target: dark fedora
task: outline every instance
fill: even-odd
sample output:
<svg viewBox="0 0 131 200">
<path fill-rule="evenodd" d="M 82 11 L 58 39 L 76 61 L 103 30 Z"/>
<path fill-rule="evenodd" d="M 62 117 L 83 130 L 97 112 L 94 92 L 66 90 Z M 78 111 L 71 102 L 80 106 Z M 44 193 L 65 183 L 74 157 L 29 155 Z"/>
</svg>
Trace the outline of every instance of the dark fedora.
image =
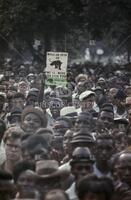
<svg viewBox="0 0 131 200">
<path fill-rule="evenodd" d="M 82 162 L 88 162 L 93 164 L 95 160 L 94 161 L 94 157 L 91 152 L 89 148 L 87 147 L 76 147 L 72 154 L 72 158 L 70 162 L 70 166 L 71 165 L 75 163 Z"/>
<path fill-rule="evenodd" d="M 95 141 L 92 135 L 90 134 L 92 133 L 88 133 L 86 129 L 81 129 L 80 131 L 76 132 L 74 132 L 71 143 L 73 144 L 74 143 L 80 143 L 78 142 L 87 143 L 94 143 Z"/>
</svg>

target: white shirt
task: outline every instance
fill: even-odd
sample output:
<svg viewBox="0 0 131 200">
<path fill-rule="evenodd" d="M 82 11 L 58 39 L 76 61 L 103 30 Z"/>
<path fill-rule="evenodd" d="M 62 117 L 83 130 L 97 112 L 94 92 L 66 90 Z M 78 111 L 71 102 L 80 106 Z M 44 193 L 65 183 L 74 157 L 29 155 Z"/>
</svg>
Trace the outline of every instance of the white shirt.
<svg viewBox="0 0 131 200">
<path fill-rule="evenodd" d="M 105 176 L 111 178 L 112 178 L 111 172 L 109 172 L 106 174 L 103 173 L 97 168 L 96 163 L 93 165 L 93 175 L 94 173 L 97 177 L 101 177 Z"/>
<path fill-rule="evenodd" d="M 70 161 L 69 161 L 65 163 L 58 168 L 61 170 L 63 170 L 71 172 L 71 170 Z"/>
<path fill-rule="evenodd" d="M 70 200 L 78 200 L 78 199 L 75 189 L 76 191 L 76 183 L 74 182 L 70 187 L 67 191 L 66 189 L 67 196 L 68 195 Z"/>
</svg>

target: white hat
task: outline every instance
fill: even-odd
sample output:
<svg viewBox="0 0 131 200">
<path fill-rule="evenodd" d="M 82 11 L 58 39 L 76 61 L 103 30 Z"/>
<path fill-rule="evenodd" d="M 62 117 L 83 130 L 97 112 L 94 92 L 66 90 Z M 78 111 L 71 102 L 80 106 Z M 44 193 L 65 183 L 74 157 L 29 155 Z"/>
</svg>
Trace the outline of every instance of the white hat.
<svg viewBox="0 0 131 200">
<path fill-rule="evenodd" d="M 86 91 L 80 94 L 79 99 L 80 101 L 84 101 L 82 100 L 88 97 L 88 96 L 93 95 L 95 96 L 95 93 L 89 90 L 87 91 Z"/>
<path fill-rule="evenodd" d="M 69 106 L 62 108 L 60 112 L 60 116 L 72 116 L 70 115 L 74 116 L 72 115 L 77 115 L 77 112 L 75 107 L 73 106 Z"/>
<path fill-rule="evenodd" d="M 105 79 L 102 77 L 101 76 L 98 80 L 98 82 L 105 82 Z"/>
</svg>

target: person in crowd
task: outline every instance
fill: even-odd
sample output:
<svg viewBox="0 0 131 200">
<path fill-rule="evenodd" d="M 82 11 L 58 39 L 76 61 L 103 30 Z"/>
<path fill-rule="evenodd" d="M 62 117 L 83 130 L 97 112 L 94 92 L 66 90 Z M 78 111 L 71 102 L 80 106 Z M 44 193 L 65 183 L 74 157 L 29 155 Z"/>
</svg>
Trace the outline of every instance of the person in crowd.
<svg viewBox="0 0 131 200">
<path fill-rule="evenodd" d="M 75 181 L 72 184 L 68 190 L 66 190 L 66 192 L 68 195 L 70 200 L 74 200 L 79 198 L 78 197 L 76 191 L 77 185 L 80 180 L 85 176 L 92 173 L 93 171 L 93 166 L 94 160 L 93 156 L 90 151 L 87 147 L 78 147 L 73 151 L 72 156 L 72 160 L 70 162 L 71 168 L 71 172 L 74 176 L 75 177 Z"/>
<path fill-rule="evenodd" d="M 127 118 L 123 118 L 119 117 L 121 118 L 114 118 L 114 126 L 112 130 L 112 134 L 115 135 L 116 135 L 120 132 L 124 132 L 125 133 L 127 129 L 129 122 L 128 124 L 128 119 Z"/>
<path fill-rule="evenodd" d="M 126 150 L 121 152 L 116 156 L 114 163 L 114 172 L 116 180 L 115 183 L 115 192 L 113 200 L 130 200 L 131 196 L 131 152 L 130 150 Z"/>
<path fill-rule="evenodd" d="M 10 111 L 14 110 L 16 108 L 20 109 L 22 111 L 24 109 L 25 105 L 25 98 L 24 94 L 23 94 L 19 92 L 17 92 L 11 99 L 11 103 L 10 101 L 11 105 L 11 110 Z"/>
<path fill-rule="evenodd" d="M 57 161 L 55 160 L 43 160 L 36 162 L 36 173 L 38 176 L 37 183 L 37 187 L 38 185 L 39 190 L 43 197 L 45 196 L 48 191 L 55 189 L 62 189 L 62 183 L 68 178 L 69 174 L 69 172 L 62 170 L 59 169 L 59 165 Z"/>
<path fill-rule="evenodd" d="M 8 114 L 7 119 L 8 120 L 7 123 L 8 127 L 9 127 L 14 124 L 14 125 L 21 126 L 21 116 L 22 110 L 18 108 L 15 108 Z"/>
<path fill-rule="evenodd" d="M 77 194 L 79 198 L 79 200 L 112 200 L 112 198 L 114 191 L 114 187 L 113 183 L 111 179 L 107 178 L 104 177 L 100 178 L 94 175 L 89 175 L 87 176 L 86 176 L 78 183 L 77 188 Z"/>
<path fill-rule="evenodd" d="M 126 100 L 126 102 L 125 102 L 127 113 L 130 108 L 131 110 L 131 97 L 127 97 Z"/>
<path fill-rule="evenodd" d="M 86 89 L 86 82 L 82 81 L 80 82 L 78 82 L 76 86 L 75 91 L 72 95 L 72 99 L 74 100 L 75 98 L 79 98 L 80 94 L 84 92 Z"/>
<path fill-rule="evenodd" d="M 115 98 L 114 98 L 116 95 L 118 91 L 118 88 L 110 88 L 107 94 L 108 100 L 109 103 L 114 104 L 115 102 Z"/>
<path fill-rule="evenodd" d="M 76 132 L 74 132 L 72 136 L 71 145 L 72 151 L 77 147 L 88 147 L 92 152 L 94 151 L 95 139 L 93 135 L 92 136 L 91 132 L 85 129 L 81 129 L 80 131 Z"/>
<path fill-rule="evenodd" d="M 14 167 L 13 174 L 14 180 L 16 187 L 17 191 L 15 200 L 16 199 L 38 199 L 40 195 L 39 192 L 36 187 L 36 179 L 37 175 L 35 173 L 35 166 L 32 162 L 24 161 L 20 161 L 22 162 L 18 162 Z"/>
<path fill-rule="evenodd" d="M 126 86 L 124 91 L 126 96 L 129 97 L 131 97 L 131 86 L 129 85 L 127 86 Z"/>
<path fill-rule="evenodd" d="M 94 91 L 95 93 L 96 100 L 95 101 L 96 105 L 94 105 L 94 108 L 98 114 L 99 110 L 103 104 L 107 102 L 107 98 L 103 89 L 99 86 L 96 87 L 93 89 L 93 93 Z"/>
<path fill-rule="evenodd" d="M 28 105 L 32 106 L 30 105 L 35 106 L 37 103 L 38 105 L 39 92 L 40 91 L 36 88 L 31 88 L 28 92 L 27 96 L 26 97 L 26 106 L 30 106 Z"/>
<path fill-rule="evenodd" d="M 94 174 L 98 177 L 102 177 L 106 176 L 110 178 L 112 178 L 112 176 L 110 166 L 110 160 L 112 156 L 115 152 L 115 143 L 114 139 L 111 135 L 107 134 L 103 134 L 101 135 L 100 135 L 96 137 L 95 150 L 94 149 L 95 153 L 95 156 L 96 160 L 93 166 L 93 170 Z"/>
<path fill-rule="evenodd" d="M 41 128 L 37 130 L 36 133 L 36 134 L 41 135 L 48 143 L 50 147 L 52 144 L 53 139 L 54 135 L 54 134 L 53 130 L 52 130 L 48 128 Z"/>
<path fill-rule="evenodd" d="M 30 88 L 34 88 L 33 87 L 36 81 L 36 75 L 34 73 L 30 73 L 27 75 L 27 79 L 29 83 L 30 87 Z"/>
<path fill-rule="evenodd" d="M 14 198 L 15 196 L 15 192 L 16 192 L 13 178 L 12 174 L 11 174 L 4 170 L 0 169 L 0 199 L 3 200 L 9 200 Z"/>
<path fill-rule="evenodd" d="M 25 133 L 31 134 L 35 134 L 38 129 L 42 127 L 44 127 L 44 129 L 47 125 L 47 120 L 45 115 L 43 111 L 40 107 L 36 107 L 28 106 L 23 110 L 21 117 L 21 122 L 22 120 L 21 125 L 22 129 L 26 132 Z"/>
<path fill-rule="evenodd" d="M 7 97 L 9 97 L 14 96 L 17 92 L 17 86 L 8 86 L 7 93 Z"/>
<path fill-rule="evenodd" d="M 49 103 L 49 109 L 47 109 L 47 113 L 49 113 L 51 115 L 54 120 L 56 120 L 59 116 L 60 118 L 60 110 L 62 109 L 63 105 L 63 101 L 59 98 L 53 98 Z"/>
<path fill-rule="evenodd" d="M 114 113 L 112 104 L 106 104 L 108 103 L 104 104 L 103 105 L 99 113 L 98 117 L 98 121 L 102 121 L 103 123 L 103 129 L 111 130 L 113 128 L 114 122 Z"/>
<path fill-rule="evenodd" d="M 80 94 L 82 95 L 79 96 L 80 104 L 80 108 L 78 109 L 78 113 L 83 112 L 89 112 L 95 109 L 93 108 L 95 101 L 95 93 L 92 91 L 88 90 L 86 91 Z"/>
<path fill-rule="evenodd" d="M 27 65 L 20 63 L 21 67 L 16 66 L 20 64 L 10 65 L 10 69 L 5 68 L 6 75 L 0 74 L 0 158 L 0 169 L 5 171 L 3 174 L 4 179 L 8 178 L 9 173 L 13 173 L 8 180 L 15 180 L 16 186 L 16 195 L 12 196 L 8 195 L 2 196 L 3 200 L 17 199 L 34 198 L 38 200 L 42 200 L 55 198 L 87 200 L 95 199 L 95 200 L 130 200 L 130 166 L 131 132 L 131 84 L 129 70 L 123 69 L 118 65 L 107 65 L 106 67 L 101 64 L 97 65 L 90 63 L 68 65 L 67 74 L 67 85 L 48 85 L 40 68 L 35 61 L 33 67 L 33 63 Z M 33 162 L 33 166 L 35 165 L 36 169 L 28 167 L 28 162 Z M 115 186 L 115 191 L 113 197 L 111 198 L 113 192 L 112 181 Z M 95 176 L 88 177 L 93 172 Z M 85 186 L 78 187 L 79 183 Z M 67 192 L 64 196 L 63 189 Z M 20 172 L 16 178 L 16 172 Z M 7 195 L 9 190 L 7 185 Z M 0 180 L 2 180 L 0 171 Z M 55 190 L 50 193 L 51 189 Z M 110 182 L 109 178 L 113 179 Z"/>
<path fill-rule="evenodd" d="M 38 134 L 33 134 L 35 135 L 32 135 L 28 137 L 23 140 L 22 141 L 22 156 L 23 160 L 31 160 L 35 162 L 38 158 L 41 159 L 44 155 L 45 159 L 46 157 L 48 158 L 50 154 L 50 149 L 51 147 L 48 142 L 43 136 Z"/>
<path fill-rule="evenodd" d="M 73 106 L 67 106 L 63 107 L 60 111 L 60 115 L 61 117 L 65 116 L 66 117 L 70 120 L 72 124 L 72 129 L 74 126 L 75 122 L 78 115 L 77 116 L 77 111 L 75 107 Z"/>
<path fill-rule="evenodd" d="M 104 90 L 106 90 L 107 86 L 107 84 L 106 80 L 102 77 L 100 77 L 97 82 L 96 85 L 99 86 Z"/>
<path fill-rule="evenodd" d="M 114 110 L 114 117 L 116 118 L 121 117 L 122 118 L 126 118 L 127 117 L 127 113 L 125 104 L 126 96 L 124 92 L 122 91 L 124 90 L 118 90 L 115 96 L 114 97 L 115 101 Z"/>
<path fill-rule="evenodd" d="M 62 117 L 58 117 L 55 122 L 53 128 L 55 136 L 56 135 L 62 136 L 63 137 L 65 133 L 68 129 L 71 129 L 72 125 L 71 121 L 67 118 L 69 117 L 64 116 Z"/>
<path fill-rule="evenodd" d="M 72 153 L 71 143 L 70 143 L 72 139 L 73 133 L 73 131 L 68 129 L 65 133 L 63 139 L 63 146 L 65 157 L 64 157 L 62 162 L 64 163 L 69 161 Z"/>
<path fill-rule="evenodd" d="M 80 82 L 84 82 L 88 80 L 88 76 L 85 74 L 79 74 L 75 79 L 76 84 Z"/>
<path fill-rule="evenodd" d="M 87 112 L 82 112 L 80 113 L 79 113 L 77 117 L 75 122 L 74 129 L 76 131 L 80 131 L 81 129 L 85 129 L 90 131 L 91 130 L 93 129 L 93 117 L 91 113 Z"/>
<path fill-rule="evenodd" d="M 127 139 L 128 141 L 127 136 L 125 133 L 126 132 L 119 132 L 118 134 L 114 136 L 115 144 L 117 153 L 118 152 L 120 152 L 126 149 L 127 147 L 128 149 L 128 144 Z"/>
<path fill-rule="evenodd" d="M 5 149 L 6 159 L 4 163 L 0 166 L 0 168 L 5 170 L 10 173 L 12 173 L 13 169 L 15 164 L 22 159 L 21 146 L 21 139 L 24 134 L 23 130 L 17 127 L 11 127 L 4 133 L 3 140 L 3 141 L 5 145 Z"/>
<path fill-rule="evenodd" d="M 20 81 L 18 84 L 18 92 L 22 93 L 26 98 L 27 93 L 29 89 L 29 87 L 28 82 L 24 81 Z"/>
</svg>

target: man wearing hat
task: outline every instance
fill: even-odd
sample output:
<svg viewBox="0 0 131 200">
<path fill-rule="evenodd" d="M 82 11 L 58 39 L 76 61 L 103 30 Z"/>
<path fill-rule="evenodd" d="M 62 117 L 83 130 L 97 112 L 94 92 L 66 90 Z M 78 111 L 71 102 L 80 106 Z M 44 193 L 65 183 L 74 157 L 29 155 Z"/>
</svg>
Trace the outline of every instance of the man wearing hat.
<svg viewBox="0 0 131 200">
<path fill-rule="evenodd" d="M 24 131 L 29 134 L 34 134 L 39 128 L 44 127 L 44 129 L 47 125 L 47 119 L 43 111 L 40 107 L 36 107 L 28 106 L 22 111 L 21 120 L 21 126 Z"/>
<path fill-rule="evenodd" d="M 91 174 L 93 171 L 93 166 L 94 160 L 92 155 L 90 151 L 87 147 L 77 147 L 74 151 L 72 155 L 72 160 L 70 162 L 71 167 L 71 171 L 75 178 L 75 181 L 71 186 L 66 192 L 68 195 L 70 200 L 74 200 L 78 199 L 76 192 L 76 185 L 81 178 L 82 178 L 86 175 Z"/>
<path fill-rule="evenodd" d="M 123 90 L 118 90 L 118 91 L 114 97 L 115 101 L 114 110 L 114 115 L 117 119 L 117 117 L 126 118 L 127 116 L 126 105 L 125 107 L 126 96 Z"/>
<path fill-rule="evenodd" d="M 85 112 L 89 112 L 93 110 L 93 108 L 95 101 L 95 93 L 89 90 L 86 91 L 80 94 L 82 95 L 79 96 L 80 104 L 80 108 L 76 111 L 79 113 L 84 111 Z"/>
<path fill-rule="evenodd" d="M 83 112 L 79 113 L 76 119 L 74 129 L 76 130 L 74 131 L 79 131 L 84 128 L 88 130 L 91 130 L 92 129 L 93 119 L 92 114 L 88 112 Z"/>
<path fill-rule="evenodd" d="M 79 130 L 81 131 L 75 132 L 74 133 L 72 137 L 71 143 L 72 147 L 72 149 L 75 149 L 77 147 L 88 147 L 92 152 L 95 142 L 94 138 L 89 131 L 89 130 L 82 128 L 84 129 Z"/>
<path fill-rule="evenodd" d="M 39 190 L 43 195 L 43 196 L 50 190 L 54 189 L 58 189 L 62 188 L 62 183 L 67 177 L 68 179 L 69 172 L 62 170 L 59 169 L 59 165 L 57 161 L 55 160 L 41 160 L 36 162 L 36 172 L 38 176 L 37 183 L 37 187 L 38 185 Z"/>
<path fill-rule="evenodd" d="M 9 124 L 7 125 L 10 125 L 15 124 L 20 126 L 21 122 L 21 116 L 22 110 L 18 108 L 15 108 L 8 114 L 7 119 Z"/>
<path fill-rule="evenodd" d="M 103 129 L 107 129 L 108 130 L 112 129 L 112 128 L 114 124 L 114 116 L 113 105 L 109 103 L 105 103 L 105 105 L 104 103 L 99 114 L 98 118 L 98 122 L 104 123 L 103 124 Z"/>
<path fill-rule="evenodd" d="M 70 119 L 71 121 L 74 126 L 75 121 L 77 117 L 77 112 L 75 107 L 73 106 L 65 106 L 67 107 L 63 107 L 60 111 L 60 116 L 64 116 L 68 117 L 69 121 Z"/>
<path fill-rule="evenodd" d="M 106 80 L 102 77 L 101 77 L 98 79 L 97 86 L 100 86 L 104 91 L 107 87 Z"/>
<path fill-rule="evenodd" d="M 27 97 L 26 98 L 26 105 L 30 105 L 35 106 L 36 103 L 38 103 L 39 91 L 37 88 L 31 88 L 28 93 Z"/>
</svg>

